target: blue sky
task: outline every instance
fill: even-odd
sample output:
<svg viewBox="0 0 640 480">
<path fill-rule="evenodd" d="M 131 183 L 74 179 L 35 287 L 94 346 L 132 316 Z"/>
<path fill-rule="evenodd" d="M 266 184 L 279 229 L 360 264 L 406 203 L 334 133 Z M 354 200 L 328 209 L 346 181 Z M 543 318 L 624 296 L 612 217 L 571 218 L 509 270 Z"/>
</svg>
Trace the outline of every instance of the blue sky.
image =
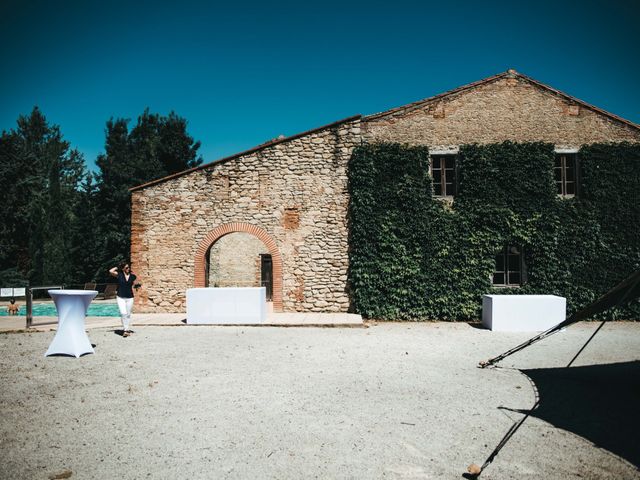
<svg viewBox="0 0 640 480">
<path fill-rule="evenodd" d="M 112 117 L 135 118 L 148 106 L 152 112 L 165 114 L 172 110 L 189 121 L 189 133 L 202 142 L 201 153 L 207 162 L 253 147 L 281 134 L 288 136 L 356 114 L 370 114 L 412 102 L 513 68 L 538 80 L 631 121 L 640 124 L 640 101 L 637 27 L 640 21 L 640 2 L 615 0 L 603 1 L 422 1 L 228 2 L 218 7 L 215 2 L 28 1 L 3 0 L 0 6 L 0 130 L 12 129 L 19 114 L 26 114 L 37 104 L 51 122 L 59 125 L 66 139 L 85 154 L 86 163 L 93 169 L 96 156 L 103 151 L 105 122 Z"/>
</svg>

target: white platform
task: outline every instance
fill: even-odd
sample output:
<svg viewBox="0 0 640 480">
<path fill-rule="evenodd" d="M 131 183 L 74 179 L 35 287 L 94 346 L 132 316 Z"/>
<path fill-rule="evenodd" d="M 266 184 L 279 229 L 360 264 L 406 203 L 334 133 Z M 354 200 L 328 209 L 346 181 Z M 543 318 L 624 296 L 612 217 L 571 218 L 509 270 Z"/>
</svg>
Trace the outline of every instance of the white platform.
<svg viewBox="0 0 640 480">
<path fill-rule="evenodd" d="M 92 299 L 99 293 L 94 290 L 47 290 L 55 304 L 58 315 L 58 326 L 56 334 L 44 356 L 59 354 L 70 355 L 77 357 L 89 353 L 95 352 L 85 330 L 85 316 Z"/>
<path fill-rule="evenodd" d="M 566 298 L 552 295 L 483 295 L 482 322 L 484 327 L 494 331 L 529 332 L 545 331 L 565 320 L 566 316 Z"/>
<path fill-rule="evenodd" d="M 188 289 L 186 293 L 187 307 L 187 324 L 260 324 L 266 322 L 266 287 L 231 288 L 213 287 L 211 288 L 196 288 Z"/>
</svg>

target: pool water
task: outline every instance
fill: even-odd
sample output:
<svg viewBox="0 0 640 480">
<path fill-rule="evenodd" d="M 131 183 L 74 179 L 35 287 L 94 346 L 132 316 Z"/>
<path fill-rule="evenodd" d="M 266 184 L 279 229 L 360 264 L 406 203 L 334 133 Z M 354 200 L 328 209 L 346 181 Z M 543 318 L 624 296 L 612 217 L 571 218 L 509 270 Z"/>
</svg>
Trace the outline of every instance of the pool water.
<svg viewBox="0 0 640 480">
<path fill-rule="evenodd" d="M 109 303 L 107 304 L 91 304 L 88 309 L 87 316 L 119 317 L 119 311 L 116 303 Z M 32 309 L 33 316 L 57 316 L 57 312 L 54 303 L 34 303 Z M 26 316 L 26 306 L 23 304 L 19 306 L 18 316 Z M 6 306 L 0 306 L 0 316 L 7 316 L 8 314 Z"/>
</svg>

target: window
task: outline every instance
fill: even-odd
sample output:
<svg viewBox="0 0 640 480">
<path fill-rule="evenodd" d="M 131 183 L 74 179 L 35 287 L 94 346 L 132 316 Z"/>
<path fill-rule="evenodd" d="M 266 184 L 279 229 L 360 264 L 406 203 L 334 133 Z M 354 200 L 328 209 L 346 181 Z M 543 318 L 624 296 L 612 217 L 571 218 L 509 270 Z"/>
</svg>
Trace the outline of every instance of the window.
<svg viewBox="0 0 640 480">
<path fill-rule="evenodd" d="M 563 196 L 572 196 L 576 194 L 576 170 L 577 164 L 576 160 L 577 154 L 557 154 L 555 158 L 554 175 L 557 188 L 557 194 Z"/>
<path fill-rule="evenodd" d="M 433 188 L 435 196 L 454 196 L 456 193 L 456 180 L 455 171 L 456 155 L 433 155 L 431 158 L 431 172 L 433 180 Z"/>
<path fill-rule="evenodd" d="M 524 282 L 524 273 L 525 268 L 523 260 L 522 249 L 516 246 L 507 246 L 500 251 L 496 256 L 496 265 L 492 283 L 497 286 L 521 286 Z"/>
</svg>

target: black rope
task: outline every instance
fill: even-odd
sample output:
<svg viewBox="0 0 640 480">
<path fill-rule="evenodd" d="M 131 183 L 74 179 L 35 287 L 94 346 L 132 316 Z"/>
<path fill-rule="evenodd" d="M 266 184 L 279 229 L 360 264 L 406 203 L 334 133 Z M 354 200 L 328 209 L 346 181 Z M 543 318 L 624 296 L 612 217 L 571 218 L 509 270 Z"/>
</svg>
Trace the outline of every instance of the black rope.
<svg viewBox="0 0 640 480">
<path fill-rule="evenodd" d="M 484 470 L 494 459 L 500 451 L 507 443 L 510 439 L 534 411 L 536 410 L 540 403 L 540 399 L 539 398 L 529 411 L 517 422 L 512 425 L 507 432 L 503 437 L 496 447 L 488 457 L 480 468 L 480 471 Z"/>
<path fill-rule="evenodd" d="M 560 331 L 563 327 L 557 325 L 546 331 L 539 334 L 532 338 L 501 354 L 488 360 L 479 362 L 479 368 L 485 368 L 496 364 L 505 358 L 549 336 Z"/>
<path fill-rule="evenodd" d="M 591 336 L 578 352 L 576 354 L 566 367 L 570 367 L 586 347 L 600 330 L 604 325 L 607 321 L 605 319 L 594 332 Z"/>
<path fill-rule="evenodd" d="M 502 449 L 521 426 L 538 407 L 541 401 L 539 395 L 534 405 L 526 413 L 521 419 L 513 424 L 506 433 L 496 447 L 487 458 L 481 467 L 473 473 L 467 473 L 462 476 L 468 479 L 477 479 L 485 468 L 492 463 L 495 458 Z M 565 368 L 569 368 L 604 325 L 606 321 L 603 321 L 567 365 Z M 520 349 L 525 348 L 526 345 L 522 344 Z M 555 328 L 543 333 L 546 333 L 550 332 L 556 328 Z M 551 333 L 554 333 L 559 330 L 556 330 Z M 539 338 L 542 334 L 535 338 Z M 510 352 L 506 352 L 505 355 Z"/>
<path fill-rule="evenodd" d="M 603 311 L 640 297 L 640 270 L 638 270 L 610 290 L 598 299 L 557 325 L 545 331 L 501 354 L 488 360 L 479 362 L 479 367 L 484 368 L 495 365 L 505 358 L 559 331 L 563 328 L 579 321 L 583 320 Z"/>
<path fill-rule="evenodd" d="M 620 305 L 624 302 L 640 297 L 640 270 L 638 270 L 594 302 L 576 313 L 557 325 L 541 333 L 500 355 L 478 364 L 481 369 L 489 366 L 493 366 L 505 358 L 561 330 L 567 326 L 590 317 L 611 307 Z M 521 419 L 512 425 L 495 448 L 480 467 L 474 464 L 470 465 L 467 473 L 463 474 L 464 479 L 477 479 L 485 468 L 492 462 L 501 450 L 529 417 L 538 407 L 541 401 L 539 395 L 534 405 Z M 604 325 L 605 319 L 566 366 L 570 367 Z"/>
</svg>

